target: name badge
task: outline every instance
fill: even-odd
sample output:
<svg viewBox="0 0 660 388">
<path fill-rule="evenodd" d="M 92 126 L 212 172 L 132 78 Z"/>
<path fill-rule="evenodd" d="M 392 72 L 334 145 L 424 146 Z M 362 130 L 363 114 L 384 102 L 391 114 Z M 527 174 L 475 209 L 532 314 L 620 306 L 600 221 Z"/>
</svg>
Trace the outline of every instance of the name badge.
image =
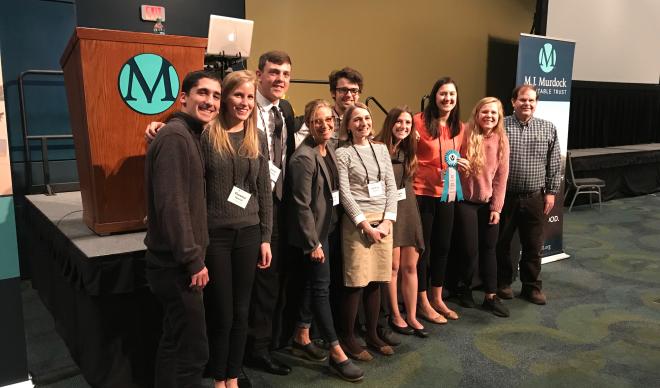
<svg viewBox="0 0 660 388">
<path fill-rule="evenodd" d="M 378 181 L 380 182 L 369 183 L 368 186 L 368 190 L 370 198 L 372 198 L 379 197 L 384 195 L 384 186 L 382 181 Z"/>
<path fill-rule="evenodd" d="M 339 205 L 339 191 L 334 191 L 333 190 L 332 195 L 333 206 L 335 206 Z"/>
<path fill-rule="evenodd" d="M 249 193 L 235 186 L 234 186 L 228 198 L 229 202 L 238 206 L 241 208 L 245 209 L 252 194 Z"/>
<path fill-rule="evenodd" d="M 405 200 L 406 198 L 406 191 L 405 186 L 404 188 L 397 190 L 397 193 L 398 197 L 397 201 Z"/>
<path fill-rule="evenodd" d="M 272 161 L 269 161 L 269 169 L 270 179 L 272 183 L 277 182 L 278 179 L 281 173 L 281 169 L 275 166 Z M 272 186 L 273 186 L 274 189 L 274 183 Z"/>
</svg>

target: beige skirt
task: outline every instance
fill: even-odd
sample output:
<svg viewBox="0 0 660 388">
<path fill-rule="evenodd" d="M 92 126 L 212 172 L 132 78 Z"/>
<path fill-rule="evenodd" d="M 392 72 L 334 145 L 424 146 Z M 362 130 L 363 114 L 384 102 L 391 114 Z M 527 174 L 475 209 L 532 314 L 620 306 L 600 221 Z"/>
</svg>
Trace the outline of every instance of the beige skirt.
<svg viewBox="0 0 660 388">
<path fill-rule="evenodd" d="M 369 245 L 364 242 L 360 234 L 360 230 L 345 213 L 342 219 L 342 241 L 343 273 L 345 286 L 350 287 L 364 287 L 370 282 L 389 282 L 391 278 L 392 264 L 392 256 L 393 242 L 392 233 L 385 237 L 379 242 Z M 383 220 L 383 213 L 364 213 L 368 222 L 377 222 Z"/>
</svg>

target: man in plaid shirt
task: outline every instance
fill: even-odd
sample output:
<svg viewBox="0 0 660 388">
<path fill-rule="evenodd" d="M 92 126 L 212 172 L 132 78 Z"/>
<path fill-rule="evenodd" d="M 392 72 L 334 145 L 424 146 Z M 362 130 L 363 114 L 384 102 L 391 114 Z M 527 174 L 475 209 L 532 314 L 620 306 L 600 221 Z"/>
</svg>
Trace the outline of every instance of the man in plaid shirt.
<svg viewBox="0 0 660 388">
<path fill-rule="evenodd" d="M 513 90 L 512 99 L 514 114 L 506 117 L 504 122 L 510 145 L 510 166 L 505 201 L 500 220 L 500 232 L 497 247 L 498 275 L 498 289 L 497 294 L 500 298 L 509 299 L 513 298 L 512 284 L 515 265 L 511 258 L 511 241 L 517 228 L 519 232 L 522 252 L 520 260 L 521 297 L 533 303 L 542 305 L 547 302 L 542 290 L 542 283 L 540 278 L 541 264 L 541 252 L 544 240 L 543 231 L 547 216 L 553 207 L 560 188 L 560 151 L 556 128 L 551 122 L 534 117 L 537 100 L 537 91 L 533 85 L 520 85 Z"/>
</svg>

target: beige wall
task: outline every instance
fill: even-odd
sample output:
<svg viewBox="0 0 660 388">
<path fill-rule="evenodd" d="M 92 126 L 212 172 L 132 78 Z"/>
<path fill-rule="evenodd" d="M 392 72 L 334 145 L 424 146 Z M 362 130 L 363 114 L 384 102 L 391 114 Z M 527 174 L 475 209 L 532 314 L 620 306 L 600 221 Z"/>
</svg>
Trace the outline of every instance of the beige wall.
<svg viewBox="0 0 660 388">
<path fill-rule="evenodd" d="M 246 18 L 255 21 L 252 49 L 254 56 L 249 62 L 249 69 L 256 70 L 258 55 L 266 50 L 279 49 L 289 52 L 293 63 L 293 78 L 326 80 L 330 70 L 349 65 L 361 71 L 365 78 L 365 90 L 361 97 L 375 96 L 387 109 L 400 104 L 408 104 L 414 111 L 418 111 L 421 97 L 429 92 L 436 79 L 445 75 L 452 76 L 458 82 L 462 108 L 462 115 L 465 120 L 474 103 L 484 95 L 486 87 L 487 47 L 489 36 L 516 41 L 521 32 L 528 33 L 532 24 L 536 0 L 413 0 L 407 1 L 381 0 L 339 0 L 331 1 L 309 0 L 246 0 Z M 305 103 L 314 98 L 330 98 L 327 85 L 310 85 L 292 84 L 288 96 L 297 113 L 301 115 Z M 384 115 L 374 112 L 377 123 L 381 123 Z"/>
</svg>

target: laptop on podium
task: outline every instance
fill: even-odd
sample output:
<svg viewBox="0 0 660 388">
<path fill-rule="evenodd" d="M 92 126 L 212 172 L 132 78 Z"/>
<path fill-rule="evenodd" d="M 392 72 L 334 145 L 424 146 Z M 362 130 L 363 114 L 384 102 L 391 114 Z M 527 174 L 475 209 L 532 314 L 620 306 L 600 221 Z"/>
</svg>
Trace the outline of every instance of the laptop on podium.
<svg viewBox="0 0 660 388">
<path fill-rule="evenodd" d="M 223 55 L 227 57 L 237 57 L 248 58 L 250 55 L 251 44 L 254 21 L 215 15 L 210 15 L 208 38 L 207 54 L 212 55 Z"/>
</svg>

